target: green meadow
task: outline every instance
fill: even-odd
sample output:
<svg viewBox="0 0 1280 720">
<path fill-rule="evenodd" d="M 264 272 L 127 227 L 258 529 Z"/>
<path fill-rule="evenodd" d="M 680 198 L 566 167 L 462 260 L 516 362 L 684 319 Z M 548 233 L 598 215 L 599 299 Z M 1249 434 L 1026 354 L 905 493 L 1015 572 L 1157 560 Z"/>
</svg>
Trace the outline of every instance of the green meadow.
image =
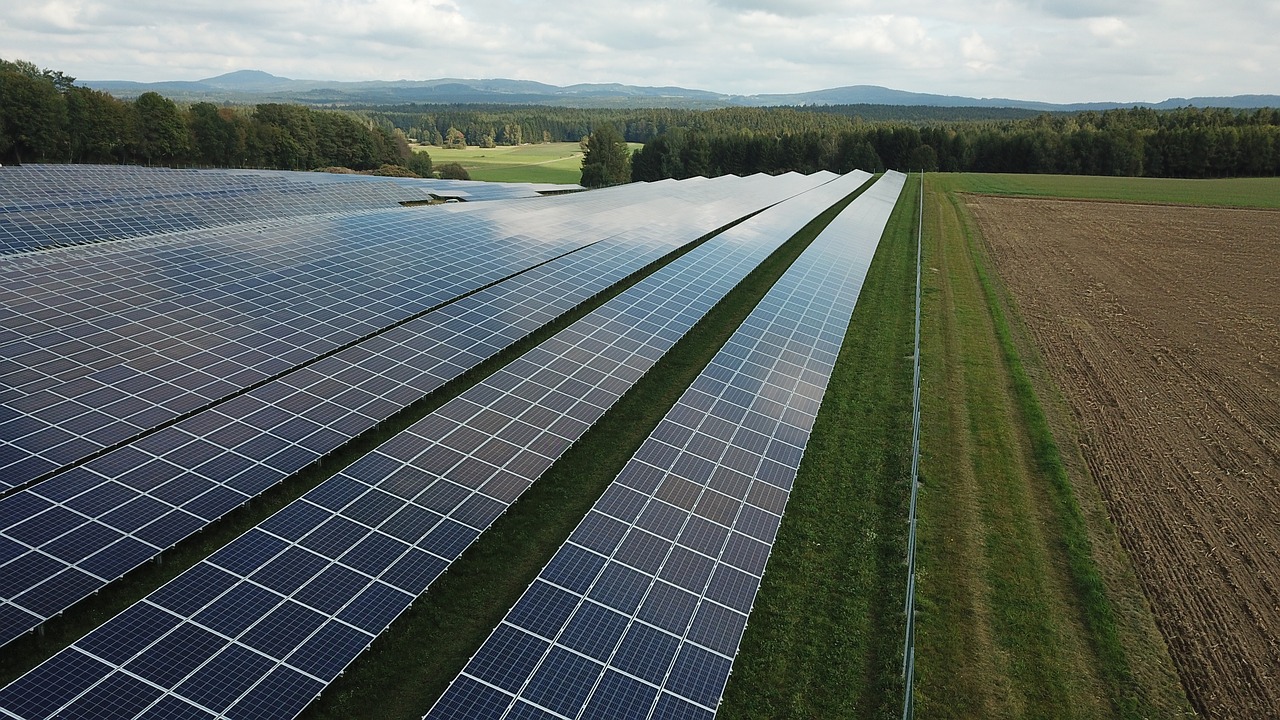
<svg viewBox="0 0 1280 720">
<path fill-rule="evenodd" d="M 577 184 L 581 177 L 582 150 L 577 142 L 562 142 L 486 148 L 470 146 L 464 149 L 448 149 L 432 146 L 415 146 L 413 150 L 429 152 L 434 164 L 457 163 L 466 169 L 473 180 L 500 182 L 515 182 Z M 637 143 L 630 143 L 632 150 L 642 146 Z"/>
</svg>

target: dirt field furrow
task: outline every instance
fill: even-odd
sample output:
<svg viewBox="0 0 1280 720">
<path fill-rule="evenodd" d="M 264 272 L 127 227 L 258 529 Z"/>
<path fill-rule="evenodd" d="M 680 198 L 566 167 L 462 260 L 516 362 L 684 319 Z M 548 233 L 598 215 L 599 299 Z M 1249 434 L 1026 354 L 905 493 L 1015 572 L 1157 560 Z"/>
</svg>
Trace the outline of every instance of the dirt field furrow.
<svg viewBox="0 0 1280 720">
<path fill-rule="evenodd" d="M 1077 420 L 1082 451 L 1150 602 L 1193 705 L 1207 718 L 1280 717 L 1280 328 L 1280 212 L 976 197 L 968 199 L 998 270 Z"/>
</svg>

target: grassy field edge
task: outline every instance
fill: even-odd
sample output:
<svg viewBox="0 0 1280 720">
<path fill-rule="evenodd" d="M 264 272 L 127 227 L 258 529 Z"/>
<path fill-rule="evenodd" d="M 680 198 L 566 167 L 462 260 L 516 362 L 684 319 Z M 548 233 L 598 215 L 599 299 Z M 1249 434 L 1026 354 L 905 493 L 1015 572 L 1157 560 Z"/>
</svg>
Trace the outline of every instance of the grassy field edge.
<svg viewBox="0 0 1280 720">
<path fill-rule="evenodd" d="M 926 245 L 927 285 L 925 366 L 925 447 L 922 465 L 926 499 L 921 512 L 934 526 L 923 531 L 925 650 L 917 650 L 925 668 L 916 694 L 925 710 L 918 717 L 1016 717 L 1030 715 L 1060 717 L 1178 717 L 1192 714 L 1163 641 L 1096 487 L 1078 451 L 1074 421 L 987 254 L 984 238 L 960 195 L 971 190 L 952 176 L 930 176 L 931 195 L 926 217 L 935 236 Z M 1023 585 L 1023 591 L 1036 588 L 1055 609 L 1053 621 L 1010 630 L 1002 621 L 1001 591 L 1013 586 L 999 575 L 1025 551 L 1026 538 L 1039 538 L 1045 560 L 1038 566 L 1050 581 Z M 1026 483 L 1041 531 L 1028 533 L 1011 520 L 980 506 L 1001 495 L 993 486 Z M 1036 628 L 1084 643 L 1073 662 L 1066 642 L 1056 654 L 1040 647 L 1046 639 L 1030 636 Z M 1059 680 L 1058 706 L 1046 702 L 1046 687 L 1030 682 L 1035 665 Z M 966 276 L 971 295 L 962 298 L 943 276 Z M 1015 553 L 992 553 L 991 548 L 1021 533 Z M 965 665 L 943 680 L 939 662 Z M 1095 680 L 1070 678 L 1072 662 Z M 1024 446 L 1002 458 L 996 443 Z M 950 393 L 951 408 L 938 405 L 939 392 Z M 1086 700 L 1104 702 L 1089 713 Z M 1003 393 L 990 393 L 990 385 L 1005 385 Z M 931 394 L 927 384 L 947 386 Z M 958 489 L 957 498 L 937 497 Z M 1020 470 L 1013 458 L 1024 457 Z"/>
</svg>

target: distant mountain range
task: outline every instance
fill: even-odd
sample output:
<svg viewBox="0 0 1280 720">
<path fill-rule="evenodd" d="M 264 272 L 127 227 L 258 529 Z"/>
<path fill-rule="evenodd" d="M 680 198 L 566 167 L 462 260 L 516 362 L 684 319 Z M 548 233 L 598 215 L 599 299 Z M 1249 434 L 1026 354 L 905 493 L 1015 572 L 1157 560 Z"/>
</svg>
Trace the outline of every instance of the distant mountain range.
<svg viewBox="0 0 1280 720">
<path fill-rule="evenodd" d="M 530 81 L 502 79 L 446 79 L 351 82 L 290 79 L 255 70 L 243 70 L 201 80 L 142 83 L 123 81 L 82 81 L 87 86 L 127 99 L 151 90 L 176 100 L 255 103 L 266 102 L 292 102 L 313 105 L 394 105 L 412 103 L 520 104 L 602 108 L 629 107 L 713 108 L 739 106 L 870 105 L 988 108 L 1010 108 L 1035 111 L 1074 111 L 1137 107 L 1168 109 L 1191 106 L 1237 108 L 1280 107 L 1279 95 L 1246 95 L 1227 97 L 1174 98 L 1158 103 L 1130 103 L 1118 102 L 1058 104 L 1002 98 L 978 98 L 906 92 L 872 85 L 858 85 L 792 94 L 735 95 L 673 87 L 649 87 L 618 84 L 579 84 L 562 87 Z"/>
</svg>

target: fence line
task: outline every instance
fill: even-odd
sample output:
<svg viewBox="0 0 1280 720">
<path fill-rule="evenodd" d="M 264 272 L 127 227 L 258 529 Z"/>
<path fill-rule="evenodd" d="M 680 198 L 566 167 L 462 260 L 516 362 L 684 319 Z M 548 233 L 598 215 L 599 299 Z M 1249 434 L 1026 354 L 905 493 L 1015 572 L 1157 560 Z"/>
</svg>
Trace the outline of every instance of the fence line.
<svg viewBox="0 0 1280 720">
<path fill-rule="evenodd" d="M 920 373 L 921 293 L 922 238 L 924 203 L 924 170 L 920 174 L 920 200 L 918 222 L 916 268 L 913 373 L 913 421 L 911 475 L 911 488 L 909 510 L 909 527 L 907 547 L 907 587 L 904 611 L 906 624 L 902 675 L 904 680 L 903 720 L 912 720 L 914 712 L 914 699 L 913 695 L 915 622 L 914 599 L 916 579 L 915 565 L 917 520 L 916 513 L 919 483 L 920 427 Z"/>
</svg>

